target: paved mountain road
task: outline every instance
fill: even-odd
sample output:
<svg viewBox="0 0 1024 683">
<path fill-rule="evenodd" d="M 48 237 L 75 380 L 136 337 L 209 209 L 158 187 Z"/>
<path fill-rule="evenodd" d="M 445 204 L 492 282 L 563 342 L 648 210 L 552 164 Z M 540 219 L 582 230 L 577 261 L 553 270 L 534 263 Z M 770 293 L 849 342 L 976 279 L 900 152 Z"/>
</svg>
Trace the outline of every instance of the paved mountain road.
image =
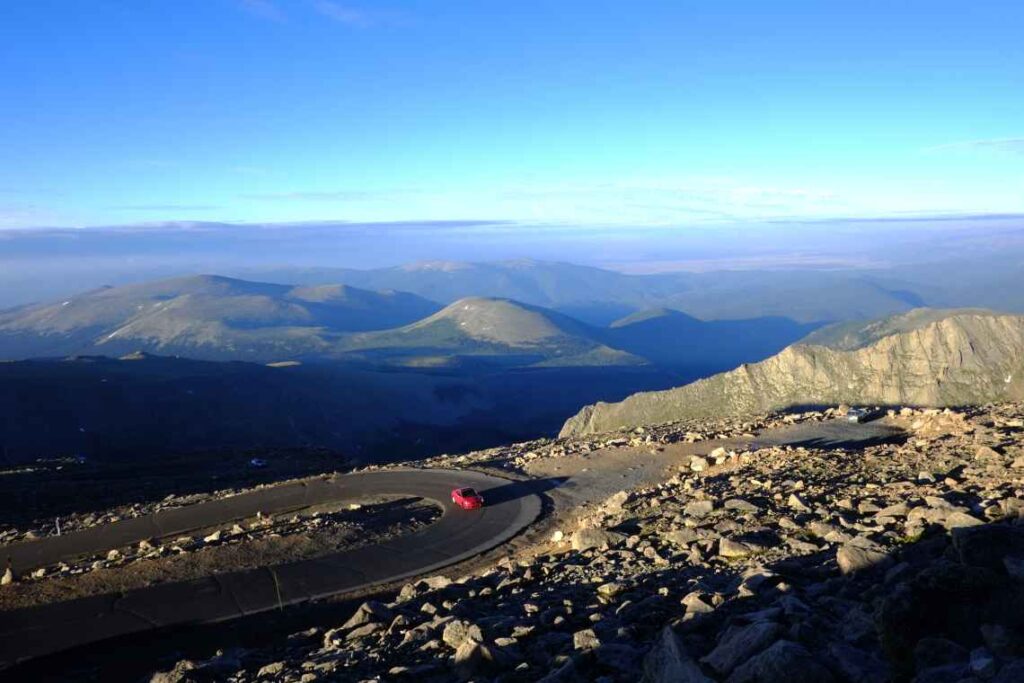
<svg viewBox="0 0 1024 683">
<path fill-rule="evenodd" d="M 554 484 L 540 480 L 511 481 L 475 472 L 444 470 L 391 470 L 340 476 L 273 487 L 189 507 L 163 511 L 70 534 L 12 545 L 2 549 L 18 573 L 68 558 L 102 552 L 152 538 L 173 536 L 254 516 L 258 510 L 267 513 L 295 510 L 313 505 L 385 495 L 417 496 L 436 502 L 444 511 L 439 520 L 422 530 L 367 547 L 271 567 L 226 573 L 189 581 L 154 586 L 119 594 L 95 596 L 0 613 L 0 668 L 60 650 L 163 626 L 220 621 L 427 573 L 474 556 L 503 543 L 534 521 L 542 511 L 538 494 Z M 450 489 L 463 485 L 475 486 L 488 502 L 481 510 L 465 511 L 450 503 Z"/>
</svg>

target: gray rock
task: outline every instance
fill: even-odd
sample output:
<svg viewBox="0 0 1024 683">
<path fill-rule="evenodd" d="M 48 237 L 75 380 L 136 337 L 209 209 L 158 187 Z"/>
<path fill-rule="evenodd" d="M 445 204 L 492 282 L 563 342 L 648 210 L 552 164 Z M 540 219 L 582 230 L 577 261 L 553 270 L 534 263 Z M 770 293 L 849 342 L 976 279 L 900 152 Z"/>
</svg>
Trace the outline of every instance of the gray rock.
<svg viewBox="0 0 1024 683">
<path fill-rule="evenodd" d="M 454 653 L 453 661 L 457 673 L 463 678 L 469 678 L 473 677 L 482 670 L 491 668 L 497 664 L 493 651 L 481 643 L 470 640 L 465 640 Z"/>
<path fill-rule="evenodd" d="M 952 533 L 953 543 L 962 563 L 969 566 L 982 567 L 1001 572 L 1006 570 L 1004 557 L 1024 557 L 1024 527 L 1006 524 L 991 524 L 987 525 L 956 528 Z"/>
<path fill-rule="evenodd" d="M 260 668 L 257 673 L 257 677 L 261 678 L 273 676 L 282 673 L 285 667 L 285 662 L 273 662 L 275 663 L 268 664 Z"/>
<path fill-rule="evenodd" d="M 983 521 L 967 513 L 958 510 L 952 512 L 943 520 L 942 524 L 947 530 L 951 530 L 959 528 L 983 525 Z"/>
<path fill-rule="evenodd" d="M 851 543 L 846 543 L 838 549 L 836 557 L 840 570 L 843 574 L 847 574 L 879 567 L 888 567 L 894 562 L 887 554 L 855 545 Z"/>
<path fill-rule="evenodd" d="M 664 534 L 663 538 L 667 541 L 673 544 L 681 547 L 685 547 L 694 542 L 700 539 L 700 535 L 694 529 L 682 529 L 671 531 Z"/>
<path fill-rule="evenodd" d="M 682 598 L 681 602 L 686 608 L 686 614 L 689 615 L 710 613 L 714 611 L 714 607 L 706 601 L 700 592 L 695 591 L 688 594 Z"/>
<path fill-rule="evenodd" d="M 791 494 L 787 501 L 787 505 L 792 509 L 799 511 L 807 511 L 810 509 L 804 501 L 800 497 L 795 494 Z"/>
<path fill-rule="evenodd" d="M 571 547 L 575 550 L 585 550 L 593 548 L 604 549 L 615 547 L 624 541 L 626 537 L 622 534 L 594 527 L 584 527 L 574 532 L 571 537 Z"/>
<path fill-rule="evenodd" d="M 725 501 L 724 508 L 728 510 L 734 510 L 745 513 L 755 513 L 759 511 L 759 508 L 755 505 L 741 498 L 733 498 Z"/>
<path fill-rule="evenodd" d="M 370 622 L 357 627 L 351 630 L 346 634 L 345 639 L 350 641 L 366 637 L 383 629 L 383 627 L 380 623 L 374 622 Z"/>
<path fill-rule="evenodd" d="M 602 506 L 606 511 L 614 513 L 622 510 L 623 506 L 630 499 L 630 493 L 624 490 L 618 492 L 604 501 Z"/>
<path fill-rule="evenodd" d="M 830 683 L 835 680 L 830 671 L 814 658 L 802 645 L 789 641 L 781 640 L 736 668 L 726 683 Z"/>
<path fill-rule="evenodd" d="M 744 627 L 734 627 L 726 631 L 715 648 L 700 660 L 720 674 L 727 675 L 742 662 L 759 652 L 776 640 L 782 630 L 778 624 L 771 622 L 760 622 Z"/>
<path fill-rule="evenodd" d="M 393 611 L 378 601 L 369 601 L 362 604 L 353 615 L 342 627 L 344 629 L 355 628 L 370 623 L 390 623 L 394 616 Z"/>
<path fill-rule="evenodd" d="M 697 500 L 687 503 L 683 508 L 686 515 L 697 518 L 701 518 L 706 516 L 714 510 L 714 503 L 709 500 Z"/>
<path fill-rule="evenodd" d="M 447 623 L 442 634 L 442 640 L 450 647 L 454 649 L 459 649 L 462 645 L 468 641 L 478 643 L 482 643 L 484 639 L 480 627 L 465 621 L 456 619 Z"/>
<path fill-rule="evenodd" d="M 993 460 L 998 461 L 1002 459 L 1002 456 L 999 452 L 992 448 L 987 446 L 979 446 L 975 452 L 975 458 L 981 460 Z"/>
<path fill-rule="evenodd" d="M 691 658 L 680 640 L 671 628 L 666 626 L 648 652 L 643 661 L 643 670 L 642 683 L 713 683 L 711 679 L 704 675 L 696 661 Z"/>
<path fill-rule="evenodd" d="M 170 671 L 153 673 L 148 683 L 181 683 L 191 679 L 189 672 L 196 670 L 199 666 L 191 660 L 179 660 Z"/>
<path fill-rule="evenodd" d="M 718 549 L 718 556 L 730 559 L 746 557 L 753 554 L 754 550 L 749 546 L 741 542 L 733 541 L 727 538 L 723 538 L 719 540 Z"/>
<path fill-rule="evenodd" d="M 573 634 L 573 642 L 575 650 L 590 650 L 596 648 L 601 644 L 593 629 L 584 629 Z"/>
</svg>

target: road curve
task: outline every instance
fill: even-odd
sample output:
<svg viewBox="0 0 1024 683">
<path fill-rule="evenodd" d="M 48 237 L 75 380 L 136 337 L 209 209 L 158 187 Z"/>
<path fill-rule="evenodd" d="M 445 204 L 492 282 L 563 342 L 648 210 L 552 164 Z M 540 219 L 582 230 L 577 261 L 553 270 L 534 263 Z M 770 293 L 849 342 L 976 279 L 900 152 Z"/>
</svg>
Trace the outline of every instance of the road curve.
<svg viewBox="0 0 1024 683">
<path fill-rule="evenodd" d="M 313 480 L 263 489 L 207 503 L 165 511 L 61 536 L 16 544 L 0 549 L 18 573 L 76 556 L 102 552 L 152 538 L 171 537 L 264 513 L 289 511 L 317 504 L 384 495 L 418 496 L 436 502 L 444 510 L 439 520 L 423 529 L 376 545 L 276 566 L 220 574 L 200 579 L 154 586 L 122 593 L 89 597 L 0 613 L 0 668 L 65 649 L 164 626 L 221 621 L 431 572 L 474 556 L 503 543 L 534 521 L 541 512 L 539 493 L 555 485 L 544 481 L 512 481 L 475 472 L 431 469 L 378 471 Z M 465 511 L 450 503 L 450 490 L 458 486 L 475 486 L 488 502 L 481 510 Z"/>
</svg>

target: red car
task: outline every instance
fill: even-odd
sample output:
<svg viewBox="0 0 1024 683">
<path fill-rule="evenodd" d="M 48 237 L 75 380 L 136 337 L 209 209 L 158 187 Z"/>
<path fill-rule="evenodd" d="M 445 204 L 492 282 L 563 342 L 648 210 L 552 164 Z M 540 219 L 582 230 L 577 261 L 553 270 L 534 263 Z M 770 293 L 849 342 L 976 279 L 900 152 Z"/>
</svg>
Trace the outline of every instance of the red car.
<svg viewBox="0 0 1024 683">
<path fill-rule="evenodd" d="M 484 504 L 484 499 L 476 490 L 470 487 L 453 489 L 452 494 L 452 502 L 467 510 L 481 508 Z"/>
</svg>

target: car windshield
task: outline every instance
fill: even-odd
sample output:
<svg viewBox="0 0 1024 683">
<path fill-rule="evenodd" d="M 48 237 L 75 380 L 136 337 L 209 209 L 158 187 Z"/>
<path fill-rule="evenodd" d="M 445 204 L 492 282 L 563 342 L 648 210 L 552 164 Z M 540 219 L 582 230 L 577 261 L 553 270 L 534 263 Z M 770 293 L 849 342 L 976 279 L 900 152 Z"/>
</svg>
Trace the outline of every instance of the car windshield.
<svg viewBox="0 0 1024 683">
<path fill-rule="evenodd" d="M 461 495 L 468 497 L 476 496 L 477 495 L 476 491 L 472 488 L 465 488 L 461 490 Z"/>
</svg>

